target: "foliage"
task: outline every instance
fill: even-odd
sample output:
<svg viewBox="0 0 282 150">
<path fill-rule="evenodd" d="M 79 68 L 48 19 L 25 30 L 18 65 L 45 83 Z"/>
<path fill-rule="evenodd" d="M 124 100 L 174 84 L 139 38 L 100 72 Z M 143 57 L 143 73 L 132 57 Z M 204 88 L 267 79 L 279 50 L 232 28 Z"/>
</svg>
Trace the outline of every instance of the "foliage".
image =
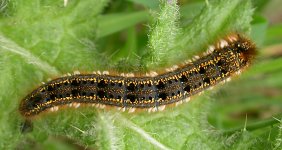
<svg viewBox="0 0 282 150">
<path fill-rule="evenodd" d="M 37 0 L 0 0 L 0 7 L 0 149 L 29 149 L 33 148 L 44 149 L 77 149 L 81 146 L 92 149 L 271 149 L 282 149 L 282 128 L 282 107 L 281 103 L 282 93 L 282 82 L 281 77 L 282 61 L 278 51 L 272 47 L 281 44 L 281 23 L 267 27 L 267 20 L 262 15 L 265 2 L 256 2 L 260 8 L 256 10 L 251 1 L 239 0 L 227 0 L 200 1 L 189 3 L 183 0 L 178 3 L 174 0 L 162 1 L 138 0 L 119 1 L 99 0 L 61 0 L 57 1 Z M 57 113 L 45 114 L 33 121 L 35 127 L 31 133 L 22 134 L 19 130 L 23 120 L 18 111 L 18 104 L 24 96 L 49 78 L 54 78 L 73 71 L 89 72 L 93 70 L 104 70 L 111 69 L 121 71 L 142 72 L 150 70 L 160 70 L 175 63 L 179 63 L 205 50 L 207 46 L 230 32 L 241 32 L 252 38 L 258 46 L 260 54 L 252 67 L 232 82 L 221 86 L 200 96 L 192 97 L 192 101 L 177 107 L 171 107 L 161 112 L 152 113 L 144 112 L 129 114 L 114 110 L 105 110 L 88 107 L 61 110 Z"/>
</svg>

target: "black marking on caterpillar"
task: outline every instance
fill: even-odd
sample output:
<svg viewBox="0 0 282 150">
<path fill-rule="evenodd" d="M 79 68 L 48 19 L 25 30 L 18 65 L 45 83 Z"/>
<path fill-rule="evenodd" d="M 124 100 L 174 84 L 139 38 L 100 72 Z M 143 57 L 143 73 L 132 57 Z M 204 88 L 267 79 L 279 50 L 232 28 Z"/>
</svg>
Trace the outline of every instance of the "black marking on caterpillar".
<svg viewBox="0 0 282 150">
<path fill-rule="evenodd" d="M 27 118 L 35 116 L 46 110 L 57 111 L 62 106 L 69 106 L 78 107 L 82 104 L 90 104 L 103 108 L 106 106 L 114 106 L 123 110 L 128 109 L 132 113 L 136 108 L 143 109 L 147 109 L 150 111 L 163 110 L 166 105 L 182 103 L 182 101 L 189 101 L 190 97 L 216 85 L 221 82 L 229 80 L 231 76 L 239 73 L 251 63 L 256 53 L 255 45 L 248 39 L 238 34 L 231 34 L 213 45 L 209 47 L 207 51 L 200 56 L 196 56 L 191 60 L 187 61 L 181 65 L 176 65 L 160 74 L 153 72 L 138 76 L 131 74 L 111 75 L 108 71 L 100 72 L 98 71 L 92 74 L 81 74 L 77 71 L 75 74 L 55 79 L 41 86 L 36 89 L 22 100 L 19 109 L 21 114 Z"/>
</svg>

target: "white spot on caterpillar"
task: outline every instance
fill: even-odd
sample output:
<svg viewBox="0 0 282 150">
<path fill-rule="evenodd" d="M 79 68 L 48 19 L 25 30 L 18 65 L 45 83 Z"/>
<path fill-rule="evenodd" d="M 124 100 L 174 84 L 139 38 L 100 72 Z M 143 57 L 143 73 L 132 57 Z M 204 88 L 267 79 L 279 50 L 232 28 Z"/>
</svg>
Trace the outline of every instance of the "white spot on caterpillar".
<svg viewBox="0 0 282 150">
<path fill-rule="evenodd" d="M 57 106 L 56 106 L 49 109 L 53 112 L 58 111 L 59 107 Z"/>
<path fill-rule="evenodd" d="M 224 40 L 221 40 L 220 43 L 220 47 L 223 48 L 227 46 L 228 46 L 228 42 Z"/>
<path fill-rule="evenodd" d="M 149 108 L 148 107 L 148 111 L 149 113 L 153 112 L 153 107 Z"/>
<path fill-rule="evenodd" d="M 166 72 L 171 72 L 171 68 L 166 68 L 166 70 L 165 68 Z"/>
<path fill-rule="evenodd" d="M 103 109 L 107 106 L 106 105 L 102 104 L 100 104 L 99 108 Z"/>
<path fill-rule="evenodd" d="M 134 77 L 134 74 L 133 73 L 129 73 L 124 75 L 127 77 Z"/>
<path fill-rule="evenodd" d="M 211 86 L 207 89 L 210 90 L 211 90 L 215 87 Z"/>
<path fill-rule="evenodd" d="M 124 112 L 126 111 L 126 107 L 122 107 L 121 111 Z"/>
<path fill-rule="evenodd" d="M 152 110 L 152 112 L 155 112 L 159 109 L 157 107 L 153 107 Z"/>
<path fill-rule="evenodd" d="M 176 101 L 175 106 L 177 106 L 183 103 L 181 100 L 177 102 Z"/>
<path fill-rule="evenodd" d="M 187 60 L 183 63 L 188 64 L 192 64 L 192 60 L 188 59 L 190 60 Z"/>
<path fill-rule="evenodd" d="M 163 106 L 159 106 L 158 109 L 158 110 L 163 111 L 166 107 L 166 105 L 161 105 Z"/>
<path fill-rule="evenodd" d="M 173 65 L 172 67 L 164 69 L 168 72 L 171 72 L 177 69 L 179 67 L 177 65 Z"/>
<path fill-rule="evenodd" d="M 72 105 L 76 108 L 80 107 L 80 103 L 75 103 Z"/>
<path fill-rule="evenodd" d="M 209 46 L 207 52 L 208 54 L 212 53 L 215 49 L 215 47 L 213 46 Z"/>
<path fill-rule="evenodd" d="M 179 68 L 178 65 L 173 65 L 172 68 L 174 70 L 178 69 Z"/>
<path fill-rule="evenodd" d="M 145 74 L 145 76 L 150 77 L 154 77 L 158 75 L 158 73 L 153 71 L 150 72 Z"/>
<path fill-rule="evenodd" d="M 109 71 L 103 71 L 103 75 L 109 75 Z"/>
<path fill-rule="evenodd" d="M 195 56 L 192 58 L 194 62 L 195 61 L 198 60 L 200 57 L 196 55 L 197 56 Z"/>
<path fill-rule="evenodd" d="M 98 103 L 94 106 L 97 108 L 101 107 L 100 106 L 100 104 Z"/>
<path fill-rule="evenodd" d="M 241 70 L 240 70 L 236 72 L 235 73 L 235 74 L 240 75 L 241 74 Z"/>
<path fill-rule="evenodd" d="M 55 111 L 58 111 L 59 109 L 59 107 L 57 105 L 55 108 Z"/>
<path fill-rule="evenodd" d="M 229 78 L 226 79 L 226 82 L 232 81 L 231 80 L 230 76 Z"/>
<path fill-rule="evenodd" d="M 172 68 L 174 69 L 178 69 L 178 66 L 177 65 L 173 65 Z"/>
<path fill-rule="evenodd" d="M 67 73 L 67 76 L 72 76 L 71 73 Z"/>
<path fill-rule="evenodd" d="M 199 96 L 203 94 L 203 91 L 202 91 L 198 93 Z"/>
<path fill-rule="evenodd" d="M 101 72 L 99 71 L 96 72 L 98 73 L 96 74 L 101 75 Z"/>
<path fill-rule="evenodd" d="M 237 41 L 237 36 L 230 36 L 229 35 L 228 40 L 232 42 Z"/>
<path fill-rule="evenodd" d="M 133 108 L 129 108 L 128 113 L 131 113 L 135 112 L 136 108 L 132 107 Z"/>
<path fill-rule="evenodd" d="M 81 73 L 78 71 L 74 71 L 74 75 L 79 75 Z"/>
<path fill-rule="evenodd" d="M 94 74 L 97 74 L 97 72 L 95 71 L 91 72 Z"/>
<path fill-rule="evenodd" d="M 188 97 L 184 99 L 185 102 L 189 102 L 191 98 L 189 97 Z"/>
<path fill-rule="evenodd" d="M 188 94 L 187 90 L 186 92 L 185 90 L 183 96 L 184 94 L 184 96 Z"/>
<path fill-rule="evenodd" d="M 40 82 L 43 84 L 45 84 L 45 82 Z"/>
<path fill-rule="evenodd" d="M 122 73 L 119 75 L 124 77 L 125 75 L 126 74 Z"/>
<path fill-rule="evenodd" d="M 158 73 L 153 71 L 151 71 L 150 74 L 151 77 L 154 77 L 158 75 Z"/>
</svg>

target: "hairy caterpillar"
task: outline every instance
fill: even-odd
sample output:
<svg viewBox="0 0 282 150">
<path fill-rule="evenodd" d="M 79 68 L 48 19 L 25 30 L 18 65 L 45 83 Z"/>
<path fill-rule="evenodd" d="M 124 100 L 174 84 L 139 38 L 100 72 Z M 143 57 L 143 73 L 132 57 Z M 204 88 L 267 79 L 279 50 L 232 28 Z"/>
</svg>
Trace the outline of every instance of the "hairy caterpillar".
<svg viewBox="0 0 282 150">
<path fill-rule="evenodd" d="M 147 109 L 150 111 L 163 110 L 166 105 L 175 103 L 177 104 L 183 101 L 189 101 L 190 97 L 206 89 L 214 86 L 221 82 L 229 80 L 231 76 L 239 73 L 251 63 L 255 56 L 256 52 L 255 45 L 247 38 L 239 34 L 230 34 L 212 46 L 210 46 L 206 52 L 199 56 L 195 56 L 192 60 L 187 61 L 180 65 L 175 65 L 171 68 L 167 69 L 164 73 L 159 74 L 155 72 L 142 75 L 127 74 L 113 75 L 106 71 L 102 72 L 98 71 L 92 74 L 81 74 L 77 71 L 75 74 L 55 79 L 39 87 L 27 96 L 21 101 L 19 109 L 22 115 L 28 118 L 47 110 L 56 111 L 62 106 L 67 106 L 78 107 L 82 104 L 88 104 L 102 108 L 106 106 L 114 106 L 124 110 L 128 109 L 130 113 L 137 109 Z"/>
</svg>

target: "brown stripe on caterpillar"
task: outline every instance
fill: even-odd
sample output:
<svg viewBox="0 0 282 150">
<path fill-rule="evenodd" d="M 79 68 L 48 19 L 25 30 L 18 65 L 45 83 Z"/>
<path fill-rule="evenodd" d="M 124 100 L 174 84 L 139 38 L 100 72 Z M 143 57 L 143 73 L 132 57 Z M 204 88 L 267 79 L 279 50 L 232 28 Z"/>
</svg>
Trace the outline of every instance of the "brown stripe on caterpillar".
<svg viewBox="0 0 282 150">
<path fill-rule="evenodd" d="M 177 105 L 186 100 L 190 100 L 190 97 L 199 93 L 220 83 L 230 79 L 230 77 L 240 72 L 250 64 L 254 58 L 256 53 L 256 49 L 254 44 L 250 40 L 243 36 L 238 34 L 231 34 L 210 47 L 206 52 L 199 56 L 195 56 L 192 60 L 185 61 L 182 65 L 176 65 L 158 73 L 153 71 L 146 74 L 135 75 L 130 73 L 126 74 L 112 74 L 107 71 L 102 72 L 97 71 L 92 74 L 81 74 L 75 71 L 75 74 L 62 77 L 49 81 L 33 91 L 22 100 L 19 107 L 20 113 L 25 117 L 29 118 L 48 110 L 51 111 L 56 111 L 63 106 L 78 107 L 83 104 L 96 106 L 102 108 L 109 106 L 117 107 L 123 110 L 128 109 L 130 113 L 138 109 L 145 109 L 149 111 L 163 110 L 165 106 L 173 104 Z"/>
</svg>

